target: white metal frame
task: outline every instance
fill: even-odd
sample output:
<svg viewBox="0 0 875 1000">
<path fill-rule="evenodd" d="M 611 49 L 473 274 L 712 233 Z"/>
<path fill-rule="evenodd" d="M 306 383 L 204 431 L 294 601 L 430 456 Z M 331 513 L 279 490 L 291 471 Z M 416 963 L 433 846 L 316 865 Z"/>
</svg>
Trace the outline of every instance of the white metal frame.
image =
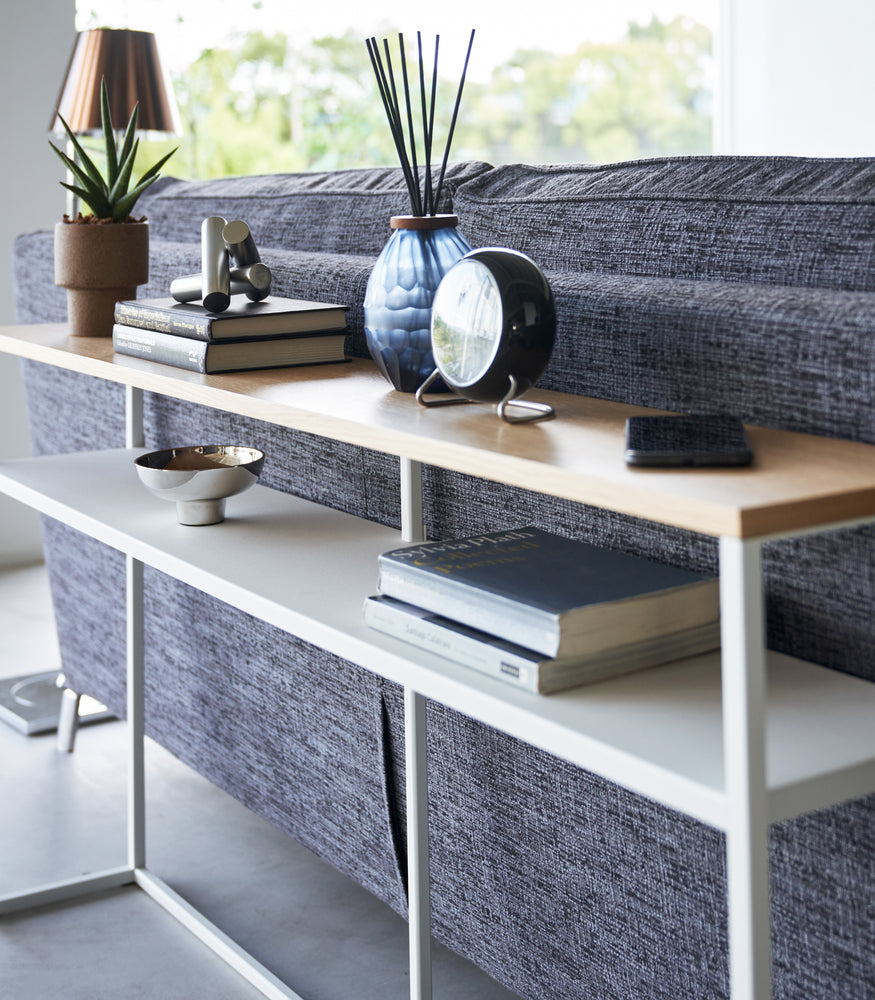
<svg viewBox="0 0 875 1000">
<path fill-rule="evenodd" d="M 430 916 L 430 870 L 429 857 L 426 698 L 410 687 L 404 686 L 404 699 L 408 872 L 408 915 L 410 994 L 411 1000 L 432 1000 Z M 400 457 L 401 532 L 403 541 L 411 543 L 425 540 L 421 462 Z"/>
<path fill-rule="evenodd" d="M 726 835 L 730 976 L 730 994 L 733 999 L 767 1000 L 771 995 L 771 963 L 769 905 L 768 832 L 769 828 L 765 764 L 765 730 L 766 682 L 764 598 L 762 582 L 762 546 L 759 540 L 748 541 L 722 537 L 719 549 L 725 790 L 728 809 Z"/>
<path fill-rule="evenodd" d="M 719 541 L 722 661 L 721 665 L 725 816 L 722 825 L 726 835 L 729 932 L 730 989 L 733 1000 L 768 1000 L 771 996 L 771 961 L 768 847 L 770 809 L 766 769 L 766 666 L 762 544 L 772 537 L 747 540 L 722 536 Z M 127 575 L 128 865 L 0 898 L 0 915 L 135 883 L 268 998 L 302 999 L 146 868 L 143 684 L 144 644 L 143 561 L 127 554 Z M 432 1000 L 430 913 L 426 696 L 416 682 L 404 684 L 407 801 L 410 1000 Z M 401 457 L 399 471 L 403 540 L 412 542 L 424 539 L 421 463 Z M 126 387 L 126 445 L 143 445 L 143 402 L 141 389 Z M 501 711 L 510 720 L 514 707 L 503 703 Z M 841 525 L 871 523 L 875 518 L 863 518 Z M 829 531 L 839 525 L 826 525 L 810 531 Z M 786 534 L 808 534 L 809 529 Z"/>
</svg>

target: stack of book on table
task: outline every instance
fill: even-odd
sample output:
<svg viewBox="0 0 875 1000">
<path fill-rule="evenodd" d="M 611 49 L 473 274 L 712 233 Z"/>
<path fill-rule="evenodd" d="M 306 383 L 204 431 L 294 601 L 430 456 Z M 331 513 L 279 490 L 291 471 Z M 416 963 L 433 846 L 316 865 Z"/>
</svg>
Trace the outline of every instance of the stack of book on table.
<svg viewBox="0 0 875 1000">
<path fill-rule="evenodd" d="M 526 689 L 545 694 L 705 652 L 719 647 L 719 594 L 717 578 L 556 536 L 533 527 L 441 542 L 425 542 L 386 552 L 379 557 L 378 595 L 365 599 L 364 620 L 369 626 Z"/>
<path fill-rule="evenodd" d="M 112 346 L 117 353 L 136 356 L 206 374 L 234 371 L 343 361 L 346 326 L 346 306 L 273 296 L 255 303 L 238 294 L 224 312 L 211 313 L 198 304 L 177 302 L 171 298 L 120 301 L 116 304 Z"/>
</svg>

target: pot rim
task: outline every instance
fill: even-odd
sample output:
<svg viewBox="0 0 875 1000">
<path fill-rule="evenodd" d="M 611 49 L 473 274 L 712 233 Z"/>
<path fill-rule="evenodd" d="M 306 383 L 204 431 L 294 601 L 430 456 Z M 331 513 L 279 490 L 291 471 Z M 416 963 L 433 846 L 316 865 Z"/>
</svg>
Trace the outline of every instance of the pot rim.
<svg viewBox="0 0 875 1000">
<path fill-rule="evenodd" d="M 132 227 L 137 226 L 148 226 L 148 219 L 144 217 L 140 219 L 129 219 L 119 222 L 114 221 L 107 218 L 101 219 L 97 219 L 92 215 L 74 219 L 65 214 L 62 219 L 55 222 L 55 227 L 70 227 L 95 229 L 100 228 Z M 92 222 L 86 221 L 89 217 L 96 220 Z"/>
</svg>

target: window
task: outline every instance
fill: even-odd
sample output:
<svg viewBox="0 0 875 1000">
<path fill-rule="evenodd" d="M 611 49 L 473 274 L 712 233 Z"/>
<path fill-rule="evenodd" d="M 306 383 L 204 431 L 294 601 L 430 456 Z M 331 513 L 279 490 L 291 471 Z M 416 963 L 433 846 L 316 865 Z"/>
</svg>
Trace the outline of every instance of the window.
<svg viewBox="0 0 875 1000">
<path fill-rule="evenodd" d="M 435 33 L 441 33 L 439 65 L 442 93 L 437 107 L 450 114 L 471 26 L 477 30 L 452 151 L 453 158 L 508 162 L 607 162 L 646 156 L 705 153 L 712 149 L 713 41 L 719 0 L 619 0 L 612 4 L 568 4 L 566 0 L 538 0 L 528 17 L 508 17 L 505 0 L 446 0 L 437 14 L 410 14 L 409 2 L 385 0 L 376 16 L 357 0 L 333 0 L 307 8 L 274 0 L 151 0 L 149 6 L 122 0 L 100 0 L 94 8 L 79 10 L 76 27 L 131 27 L 155 31 L 164 63 L 173 80 L 186 133 L 173 163 L 173 174 L 193 177 L 324 169 L 397 162 L 364 43 L 365 36 L 389 37 L 395 55 L 399 29 L 404 32 L 408 55 L 416 53 L 416 29 L 421 29 L 427 72 L 431 70 Z"/>
</svg>

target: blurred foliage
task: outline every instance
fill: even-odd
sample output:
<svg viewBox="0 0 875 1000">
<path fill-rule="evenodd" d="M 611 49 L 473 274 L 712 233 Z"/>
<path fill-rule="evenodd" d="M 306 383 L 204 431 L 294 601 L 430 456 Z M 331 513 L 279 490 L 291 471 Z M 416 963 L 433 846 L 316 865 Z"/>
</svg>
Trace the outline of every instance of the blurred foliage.
<svg viewBox="0 0 875 1000">
<path fill-rule="evenodd" d="M 583 43 L 570 55 L 525 48 L 494 70 L 488 82 L 467 81 L 452 147 L 452 159 L 480 159 L 496 164 L 511 162 L 612 162 L 642 157 L 711 152 L 711 101 L 710 80 L 712 40 L 710 30 L 687 16 L 663 22 L 654 17 L 647 25 L 630 24 L 624 37 L 612 43 Z M 285 34 L 248 33 L 231 47 L 204 50 L 184 75 L 173 79 L 185 131 L 172 173 L 192 178 L 398 164 L 363 38 L 350 30 L 342 36 L 317 39 L 299 50 Z M 442 154 L 449 122 L 440 118 L 450 114 L 458 81 L 440 79 L 434 155 Z M 157 155 L 171 144 L 151 143 L 147 153 Z"/>
</svg>

